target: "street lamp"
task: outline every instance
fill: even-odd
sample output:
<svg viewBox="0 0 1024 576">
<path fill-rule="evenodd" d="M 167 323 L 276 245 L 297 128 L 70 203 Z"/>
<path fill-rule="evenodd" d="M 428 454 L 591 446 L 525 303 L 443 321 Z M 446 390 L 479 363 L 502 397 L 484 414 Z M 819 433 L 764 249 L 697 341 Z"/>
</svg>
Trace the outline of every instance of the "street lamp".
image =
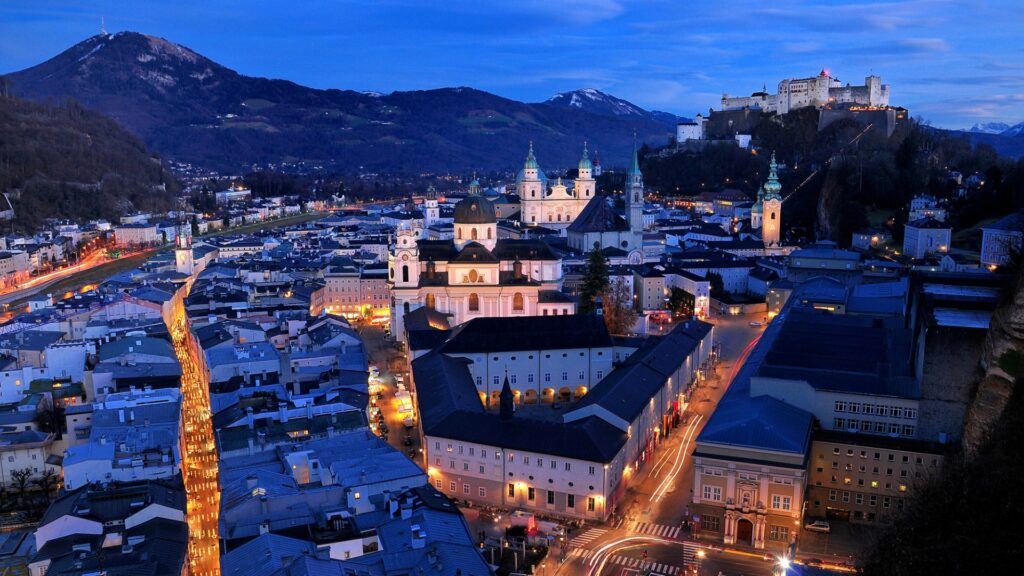
<svg viewBox="0 0 1024 576">
<path fill-rule="evenodd" d="M 706 552 L 703 549 L 696 551 L 696 555 L 697 561 L 695 574 L 699 575 L 702 561 L 706 556 Z"/>
</svg>

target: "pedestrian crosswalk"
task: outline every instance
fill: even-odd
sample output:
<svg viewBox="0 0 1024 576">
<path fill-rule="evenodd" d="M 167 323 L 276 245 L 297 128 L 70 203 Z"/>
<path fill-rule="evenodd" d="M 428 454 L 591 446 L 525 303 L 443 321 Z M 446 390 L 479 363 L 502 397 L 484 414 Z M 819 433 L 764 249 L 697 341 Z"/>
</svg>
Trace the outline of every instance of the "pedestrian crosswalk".
<svg viewBox="0 0 1024 576">
<path fill-rule="evenodd" d="M 601 528 L 592 528 L 581 534 L 572 538 L 569 542 L 569 547 L 580 547 L 585 545 L 605 534 L 609 530 Z"/>
<path fill-rule="evenodd" d="M 683 572 L 683 568 L 654 560 L 633 557 L 621 555 L 613 555 L 607 558 L 607 564 L 611 565 L 615 565 L 637 570 L 644 574 L 655 574 L 663 576 L 677 576 Z M 597 551 L 591 550 L 576 549 L 569 553 L 569 558 L 579 558 L 585 561 L 594 555 Z"/>
<path fill-rule="evenodd" d="M 695 558 L 700 547 L 695 542 L 683 542 L 683 556 L 684 566 L 695 565 Z"/>
<path fill-rule="evenodd" d="M 656 536 L 664 538 L 677 539 L 681 530 L 679 526 L 672 526 L 643 522 L 635 522 L 632 527 L 632 531 L 636 533 Z"/>
</svg>

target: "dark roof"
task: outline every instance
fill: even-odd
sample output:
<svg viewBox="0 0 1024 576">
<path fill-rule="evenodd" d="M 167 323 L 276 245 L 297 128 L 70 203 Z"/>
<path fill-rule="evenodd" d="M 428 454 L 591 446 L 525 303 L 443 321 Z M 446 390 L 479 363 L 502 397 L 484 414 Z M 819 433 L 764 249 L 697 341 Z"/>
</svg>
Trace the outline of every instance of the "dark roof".
<svg viewBox="0 0 1024 576">
<path fill-rule="evenodd" d="M 403 321 L 407 331 L 447 329 L 452 328 L 449 320 L 454 315 L 447 313 L 442 313 L 432 308 L 426 306 L 422 306 L 411 311 L 403 316 Z"/>
<path fill-rule="evenodd" d="M 456 250 L 452 240 L 419 240 L 417 244 L 419 251 L 419 257 L 420 261 L 439 261 L 446 262 L 452 259 L 456 255 Z"/>
<path fill-rule="evenodd" d="M 1024 231 L 1024 211 L 1019 211 L 1006 216 L 988 225 L 982 226 L 983 230 L 1000 230 L 1014 232 L 1019 232 Z"/>
<path fill-rule="evenodd" d="M 912 398 L 920 396 L 918 382 L 911 376 L 910 355 L 911 339 L 909 331 L 901 327 L 891 328 L 881 319 L 861 316 L 835 315 L 820 311 L 794 307 L 768 350 L 763 363 L 757 371 L 757 376 L 805 381 L 816 389 Z"/>
<path fill-rule="evenodd" d="M 489 200 L 480 196 L 472 195 L 458 202 L 455 207 L 454 212 L 454 219 L 455 223 L 466 224 L 488 224 L 496 222 L 496 218 L 493 203 Z"/>
<path fill-rule="evenodd" d="M 862 434 L 855 432 L 820 429 L 814 432 L 814 441 L 818 441 L 849 444 L 861 446 L 935 454 L 945 454 L 956 448 L 956 444 L 943 444 L 938 442 L 916 439 L 886 436 L 873 434 Z"/>
<path fill-rule="evenodd" d="M 596 232 L 629 231 L 629 225 L 622 217 L 616 214 L 606 201 L 606 197 L 602 195 L 595 195 L 568 228 L 568 231 L 577 233 Z"/>
<path fill-rule="evenodd" d="M 554 316 L 532 316 L 497 318 L 475 318 L 457 327 L 441 350 L 446 353 L 468 353 L 509 351 L 529 349 L 547 350 L 604 347 L 613 346 L 603 319 L 596 315 L 558 315 Z"/>
<path fill-rule="evenodd" d="M 500 260 L 555 260 L 557 257 L 546 243 L 541 240 L 533 239 L 501 239 L 497 241 L 493 254 Z"/>
<path fill-rule="evenodd" d="M 921 229 L 951 229 L 952 227 L 931 217 L 926 217 L 906 223 L 906 226 Z"/>
<path fill-rule="evenodd" d="M 469 360 L 450 356 L 434 351 L 413 361 L 412 365 L 417 388 L 421 422 L 425 434 L 515 450 L 524 450 L 597 462 L 610 462 L 627 439 L 627 434 L 597 417 L 591 417 L 568 423 L 564 423 L 513 416 L 510 420 L 502 420 L 498 414 L 485 412 L 468 368 Z"/>
<path fill-rule="evenodd" d="M 669 378 L 677 371 L 690 354 L 712 330 L 712 325 L 701 321 L 691 320 L 679 324 L 667 335 L 660 337 L 650 337 L 643 341 L 639 349 L 628 357 L 622 364 L 597 384 L 573 407 L 572 411 L 596 404 L 628 422 L 632 422 Z"/>
<path fill-rule="evenodd" d="M 489 263 L 497 263 L 500 261 L 486 247 L 474 241 L 466 244 L 454 257 L 449 260 L 452 262 L 466 262 Z"/>
<path fill-rule="evenodd" d="M 810 413 L 768 396 L 751 397 L 735 397 L 719 404 L 698 437 L 698 442 L 747 447 L 793 453 L 806 454 L 810 443 L 813 417 Z"/>
<path fill-rule="evenodd" d="M 572 297 L 558 290 L 542 290 L 538 292 L 538 303 L 574 303 L 576 300 Z"/>
</svg>

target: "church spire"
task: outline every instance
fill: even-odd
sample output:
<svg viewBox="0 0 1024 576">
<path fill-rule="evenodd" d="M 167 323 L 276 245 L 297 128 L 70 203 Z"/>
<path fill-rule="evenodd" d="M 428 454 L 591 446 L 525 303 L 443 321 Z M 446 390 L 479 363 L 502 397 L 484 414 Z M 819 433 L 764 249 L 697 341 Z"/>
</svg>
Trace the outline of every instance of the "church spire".
<svg viewBox="0 0 1024 576">
<path fill-rule="evenodd" d="M 773 151 L 771 160 L 769 166 L 770 169 L 767 181 L 764 185 L 764 193 L 763 200 L 774 199 L 782 200 L 781 193 L 781 185 L 779 181 L 777 172 L 778 168 L 774 151 Z"/>
<path fill-rule="evenodd" d="M 638 157 L 637 140 L 636 132 L 634 129 L 633 138 L 633 146 L 632 165 L 629 174 L 639 174 L 640 172 Z"/>
<path fill-rule="evenodd" d="M 515 410 L 514 403 L 514 396 L 510 386 L 508 375 L 506 373 L 499 399 L 499 414 L 502 421 L 509 421 L 513 418 Z"/>
<path fill-rule="evenodd" d="M 539 167 L 534 154 L 532 139 L 529 143 L 529 147 L 528 154 L 524 167 L 526 169 L 538 169 Z"/>
</svg>

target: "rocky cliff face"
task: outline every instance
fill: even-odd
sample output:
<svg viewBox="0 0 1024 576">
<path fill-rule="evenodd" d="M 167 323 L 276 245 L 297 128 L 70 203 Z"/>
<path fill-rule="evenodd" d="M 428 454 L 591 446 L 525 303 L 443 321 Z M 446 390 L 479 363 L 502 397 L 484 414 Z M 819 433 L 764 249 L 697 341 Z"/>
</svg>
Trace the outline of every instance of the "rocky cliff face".
<svg viewBox="0 0 1024 576">
<path fill-rule="evenodd" d="M 963 450 L 968 455 L 973 455 L 991 432 L 993 426 L 1003 412 L 1007 405 L 1016 381 L 1024 376 L 1024 265 L 1018 274 L 1015 287 L 1011 295 L 995 312 L 982 351 L 981 364 L 982 374 L 969 407 L 963 435 Z"/>
</svg>

